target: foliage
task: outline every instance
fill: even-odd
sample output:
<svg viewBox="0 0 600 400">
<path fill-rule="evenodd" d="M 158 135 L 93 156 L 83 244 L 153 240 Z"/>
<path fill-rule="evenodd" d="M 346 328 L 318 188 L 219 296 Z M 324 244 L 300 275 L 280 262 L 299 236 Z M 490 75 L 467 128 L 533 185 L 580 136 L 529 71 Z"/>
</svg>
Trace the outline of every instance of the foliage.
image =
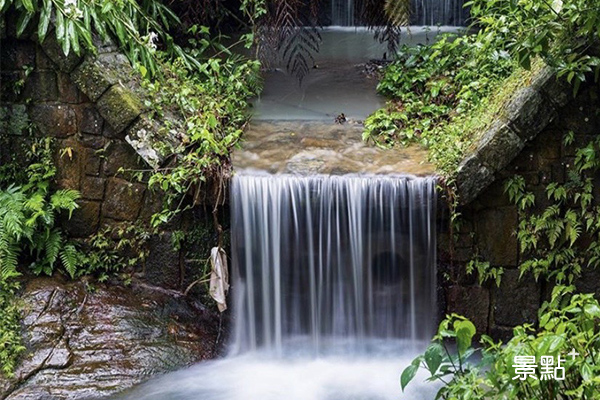
<svg viewBox="0 0 600 400">
<path fill-rule="evenodd" d="M 404 145 L 414 142 L 418 142 L 427 147 L 439 147 L 451 148 L 443 142 L 455 143 L 462 140 L 463 130 L 452 124 L 475 110 L 498 86 L 500 82 L 511 74 L 515 66 L 508 53 L 503 50 L 502 39 L 482 30 L 478 35 L 468 35 L 460 37 L 450 34 L 441 36 L 435 44 L 412 47 L 404 46 L 400 50 L 396 61 L 387 68 L 384 76 L 378 87 L 379 92 L 391 98 L 385 109 L 379 110 L 366 119 L 363 139 L 372 141 L 381 146 L 389 147 L 398 143 Z"/>
<path fill-rule="evenodd" d="M 505 190 L 518 209 L 519 223 L 517 235 L 521 253 L 527 256 L 520 266 L 521 274 L 531 271 L 536 278 L 542 277 L 560 282 L 573 282 L 581 273 L 583 268 L 597 268 L 600 264 L 600 212 L 594 192 L 594 179 L 600 168 L 600 139 L 596 138 L 582 148 L 577 150 L 574 162 L 567 169 L 567 181 L 563 184 L 554 182 L 547 185 L 545 189 L 547 200 L 537 198 L 533 192 L 527 190 L 524 178 L 518 175 L 508 180 L 505 185 Z M 569 144 L 573 138 L 572 133 L 565 136 L 565 145 Z M 541 208 L 536 206 L 536 202 L 547 202 L 547 206 Z"/>
<path fill-rule="evenodd" d="M 493 0 L 474 0 L 466 3 L 471 9 L 471 15 L 498 31 L 510 32 L 504 39 L 507 48 L 524 68 L 529 69 L 533 59 L 539 57 L 557 70 L 558 76 L 565 76 L 570 84 L 572 81 L 576 93 L 580 84 L 586 80 L 585 73 L 594 72 L 596 81 L 600 76 L 600 57 L 588 52 L 589 47 L 600 47 L 600 0 L 546 0 L 542 1 L 534 0 L 511 1 Z"/>
<path fill-rule="evenodd" d="M 14 10 L 17 14 L 16 34 L 20 36 L 32 28 L 37 35 L 39 41 L 43 42 L 48 34 L 54 34 L 64 53 L 68 55 L 72 51 L 78 55 L 84 51 L 95 52 L 97 43 L 93 35 L 98 35 L 101 41 L 111 40 L 118 44 L 134 65 L 141 64 L 152 74 L 159 72 L 155 54 L 158 40 L 172 57 L 179 56 L 191 67 L 197 65 L 197 61 L 192 58 L 179 46 L 173 43 L 173 39 L 166 31 L 170 26 L 179 22 L 178 17 L 158 0 L 99 0 L 0 0 L 0 16 Z"/>
<path fill-rule="evenodd" d="M 51 190 L 50 183 L 56 172 L 52 159 L 52 143 L 50 139 L 33 139 L 29 144 L 24 146 L 25 162 L 14 155 L 15 159 L 3 165 L 0 171 L 0 318 L 3 322 L 0 326 L 0 371 L 9 377 L 12 373 L 19 355 L 24 349 L 21 343 L 20 326 L 20 309 L 13 295 L 19 286 L 15 279 L 21 274 L 17 269 L 18 265 L 28 265 L 31 272 L 37 274 L 51 274 L 60 264 L 71 277 L 75 276 L 78 267 L 76 247 L 65 239 L 60 229 L 56 227 L 57 218 L 62 212 L 70 215 L 77 207 L 78 192 L 71 190 Z M 0 142 L 7 142 L 3 130 L 0 134 Z M 23 119 L 22 125 L 25 130 L 29 123 Z"/>
<path fill-rule="evenodd" d="M 465 5 L 470 7 L 475 33 L 466 33 L 463 37 L 443 36 L 437 43 L 413 48 L 403 47 L 400 51 L 397 60 L 389 66 L 378 88 L 381 93 L 391 98 L 384 111 L 378 111 L 366 120 L 364 138 L 386 147 L 417 142 L 430 149 L 430 159 L 437 165 L 441 175 L 451 180 L 459 161 L 471 145 L 485 123 L 493 118 L 508 90 L 507 86 L 522 81 L 527 74 L 519 70 L 519 65 L 529 70 L 544 64 L 556 69 L 558 76 L 563 76 L 570 82 L 574 82 L 574 92 L 592 71 L 597 80 L 600 74 L 600 60 L 596 51 L 600 45 L 600 33 L 598 29 L 600 17 L 600 2 L 596 0 L 535 1 L 472 0 Z"/>
<path fill-rule="evenodd" d="M 163 140 L 163 151 L 171 162 L 164 167 L 153 172 L 149 179 L 149 188 L 158 188 L 167 193 L 167 203 L 164 211 L 154 216 L 152 222 L 154 226 L 168 221 L 176 214 L 185 209 L 184 202 L 186 194 L 193 193 L 195 202 L 199 201 L 199 189 L 202 184 L 213 178 L 219 181 L 228 175 L 230 166 L 229 153 L 238 142 L 249 117 L 246 111 L 249 98 L 257 93 L 260 87 L 258 76 L 259 63 L 252 61 L 243 61 L 239 58 L 232 56 L 226 59 L 208 58 L 200 67 L 201 75 L 189 69 L 179 60 L 163 62 L 164 80 L 145 81 L 144 85 L 150 94 L 150 106 L 155 111 L 154 118 L 167 121 L 158 136 L 166 137 L 173 129 L 181 129 L 181 141 L 175 145 Z M 180 126 L 173 126 L 165 116 L 170 114 L 178 116 L 184 123 Z"/>
<path fill-rule="evenodd" d="M 56 218 L 63 211 L 68 212 L 69 217 L 78 206 L 76 202 L 80 195 L 77 191 L 66 189 L 52 192 L 50 188 L 50 181 L 56 172 L 51 159 L 51 139 L 41 139 L 31 146 L 30 156 L 31 164 L 21 173 L 27 180 L 21 180 L 17 177 L 3 176 L 0 180 L 5 185 L 7 180 L 14 182 L 25 182 L 20 187 L 12 184 L 0 190 L 0 280 L 5 281 L 18 276 L 17 267 L 20 259 L 27 259 L 31 261 L 30 269 L 37 274 L 44 273 L 50 275 L 57 264 L 61 263 L 69 275 L 74 276 L 77 265 L 75 261 L 75 247 L 64 239 L 61 230 L 55 227 Z"/>
<path fill-rule="evenodd" d="M 14 297 L 14 293 L 17 288 L 17 284 L 13 281 L 5 281 L 0 278 L 0 321 L 3 321 L 0 325 L 0 373 L 5 375 L 11 377 L 16 366 L 16 362 L 19 356 L 25 349 L 21 342 L 20 325 L 20 310 Z"/>
<path fill-rule="evenodd" d="M 489 262 L 485 261 L 476 258 L 468 262 L 466 267 L 466 271 L 468 275 L 474 274 L 476 271 L 480 285 L 489 280 L 493 280 L 498 288 L 500 285 L 502 276 L 504 272 L 504 269 L 500 267 L 492 267 Z"/>
<path fill-rule="evenodd" d="M 77 264 L 81 266 L 75 272 L 74 278 L 90 275 L 96 277 L 99 282 L 105 282 L 113 275 L 123 272 L 120 276 L 125 283 L 129 282 L 131 277 L 126 274 L 146 260 L 148 252 L 146 245 L 150 237 L 150 233 L 147 228 L 138 224 L 127 224 L 104 228 L 85 240 L 80 246 L 84 251 L 77 252 Z"/>
<path fill-rule="evenodd" d="M 439 381 L 443 384 L 436 397 L 440 399 L 482 400 L 505 399 L 546 399 L 550 400 L 585 399 L 597 399 L 600 395 L 600 305 L 592 294 L 575 294 L 572 286 L 556 286 L 553 291 L 551 301 L 544 303 L 539 313 L 539 326 L 537 330 L 527 324 L 515 328 L 513 336 L 506 344 L 496 343 L 486 336 L 481 338 L 482 348 L 478 350 L 470 345 L 475 333 L 473 325 L 462 317 L 455 315 L 448 316 L 440 325 L 438 333 L 423 355 L 419 356 L 402 372 L 401 383 L 403 388 L 413 379 L 419 366 L 430 373 L 429 381 Z M 560 356 L 561 365 L 565 370 L 565 380 L 542 379 L 543 369 L 537 367 L 542 356 L 552 356 L 556 367 Z M 534 376 L 523 380 L 515 367 L 515 356 L 534 356 L 536 361 Z M 456 352 L 452 353 L 447 344 L 448 338 L 456 340 Z"/>
</svg>

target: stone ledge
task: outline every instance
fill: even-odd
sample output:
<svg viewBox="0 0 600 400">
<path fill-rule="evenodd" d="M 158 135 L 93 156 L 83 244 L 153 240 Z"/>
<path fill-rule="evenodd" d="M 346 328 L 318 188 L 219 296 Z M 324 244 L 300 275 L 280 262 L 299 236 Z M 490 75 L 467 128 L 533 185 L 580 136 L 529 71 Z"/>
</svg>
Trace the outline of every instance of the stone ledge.
<svg viewBox="0 0 600 400">
<path fill-rule="evenodd" d="M 122 132 L 142 113 L 143 107 L 140 101 L 136 96 L 126 89 L 117 84 L 109 88 L 98 100 L 96 104 L 99 112 L 108 124 L 110 124 L 116 133 Z"/>
<path fill-rule="evenodd" d="M 556 76 L 549 67 L 544 67 L 532 78 L 531 85 L 516 91 L 503 110 L 503 116 L 482 134 L 474 152 L 466 156 L 457 168 L 456 179 L 461 204 L 465 205 L 477 198 L 481 192 L 495 180 L 495 175 L 515 159 L 528 142 L 532 140 L 558 116 L 557 109 L 566 105 L 570 99 L 571 88 L 562 80 L 557 80 Z"/>
</svg>

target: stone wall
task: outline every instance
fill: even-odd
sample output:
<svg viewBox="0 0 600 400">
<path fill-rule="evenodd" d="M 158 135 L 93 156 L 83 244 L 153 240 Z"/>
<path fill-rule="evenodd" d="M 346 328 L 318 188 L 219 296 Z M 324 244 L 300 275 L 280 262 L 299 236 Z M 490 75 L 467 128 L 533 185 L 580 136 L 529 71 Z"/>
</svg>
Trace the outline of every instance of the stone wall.
<svg viewBox="0 0 600 400">
<path fill-rule="evenodd" d="M 144 100 L 144 92 L 137 81 L 126 57 L 109 44 L 98 44 L 98 54 L 80 57 L 72 53 L 65 58 L 51 31 L 42 46 L 33 37 L 16 38 L 10 26 L 1 32 L 0 49 L 0 127 L 10 135 L 9 144 L 0 148 L 0 163 L 15 157 L 22 160 L 20 154 L 31 129 L 33 136 L 53 138 L 55 146 L 54 157 L 58 173 L 54 183 L 57 188 L 68 188 L 80 191 L 81 199 L 70 220 L 65 219 L 61 222 L 69 237 L 82 241 L 107 228 L 135 226 L 148 227 L 151 215 L 163 208 L 161 195 L 149 190 L 146 184 L 128 177 L 122 170 L 151 170 L 163 162 L 163 157 L 153 148 L 151 139 L 160 127 L 150 119 Z M 149 255 L 144 267 L 145 276 L 154 284 L 178 290 L 184 289 L 200 271 L 202 262 L 191 265 L 171 244 L 172 232 L 187 227 L 205 227 L 207 232 L 214 232 L 211 215 L 203 210 L 197 210 L 168 225 L 161 233 L 150 238 Z M 217 241 L 211 237 L 206 240 L 207 246 Z M 176 127 L 178 121 L 170 121 Z"/>
<path fill-rule="evenodd" d="M 536 321 L 538 308 L 551 292 L 551 284 L 544 282 L 537 282 L 530 276 L 519 277 L 520 252 L 515 234 L 518 220 L 516 207 L 510 203 L 504 188 L 505 180 L 517 174 L 524 176 L 528 187 L 536 196 L 536 208 L 540 210 L 547 206 L 545 188 L 549 182 L 564 183 L 567 166 L 573 163 L 576 149 L 586 144 L 600 132 L 600 86 L 592 85 L 582 88 L 575 99 L 572 95 L 572 88 L 558 80 L 545 68 L 532 80 L 531 85 L 517 92 L 504 111 L 504 115 L 484 134 L 475 151 L 465 159 L 459 170 L 458 181 L 461 204 L 458 211 L 463 215 L 463 225 L 455 244 L 451 246 L 450 229 L 443 220 L 439 241 L 441 273 L 440 282 L 445 282 L 443 298 L 445 313 L 457 312 L 471 318 L 480 331 L 499 338 L 506 337 L 517 324 Z M 477 255 L 494 266 L 506 268 L 499 288 L 492 281 L 480 286 L 475 275 L 467 277 L 464 266 Z M 581 291 L 594 292 L 600 289 L 600 274 L 588 270 L 578 286 Z M 575 134 L 573 145 L 563 145 L 563 136 L 572 130 Z M 595 186 L 596 196 L 600 196 L 600 180 Z"/>
</svg>

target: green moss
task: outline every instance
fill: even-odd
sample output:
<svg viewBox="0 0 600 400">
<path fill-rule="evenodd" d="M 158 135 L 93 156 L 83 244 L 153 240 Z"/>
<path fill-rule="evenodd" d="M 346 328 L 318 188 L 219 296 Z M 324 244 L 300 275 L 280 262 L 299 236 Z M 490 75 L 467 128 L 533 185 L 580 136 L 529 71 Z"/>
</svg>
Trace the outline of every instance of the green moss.
<svg viewBox="0 0 600 400">
<path fill-rule="evenodd" d="M 431 142 L 429 149 L 429 159 L 436 164 L 438 172 L 448 180 L 452 180 L 459 164 L 466 155 L 473 151 L 479 139 L 494 122 L 505 118 L 506 106 L 518 90 L 529 85 L 533 77 L 544 65 L 541 60 L 536 60 L 532 66 L 531 71 L 520 68 L 515 69 L 509 77 L 494 84 L 489 96 L 483 99 L 479 105 L 467 113 L 456 116 L 447 123 L 436 127 L 434 135 L 436 140 Z"/>
</svg>

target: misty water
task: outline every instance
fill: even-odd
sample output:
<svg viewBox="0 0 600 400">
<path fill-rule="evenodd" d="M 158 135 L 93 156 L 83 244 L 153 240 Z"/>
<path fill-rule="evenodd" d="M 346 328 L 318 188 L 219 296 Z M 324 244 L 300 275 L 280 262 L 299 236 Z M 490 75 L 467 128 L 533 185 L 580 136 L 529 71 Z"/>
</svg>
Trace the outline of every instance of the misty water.
<svg viewBox="0 0 600 400">
<path fill-rule="evenodd" d="M 420 384 L 427 376 L 421 374 L 403 395 L 400 389 L 399 377 L 402 370 L 426 344 L 434 329 L 436 295 L 435 274 L 435 178 L 429 177 L 367 175 L 300 175 L 254 173 L 235 175 L 232 184 L 233 333 L 228 356 L 221 360 L 206 362 L 144 384 L 123 397 L 129 399 L 202 400 L 388 400 L 397 399 L 426 400 L 433 399 L 436 385 Z"/>
</svg>

